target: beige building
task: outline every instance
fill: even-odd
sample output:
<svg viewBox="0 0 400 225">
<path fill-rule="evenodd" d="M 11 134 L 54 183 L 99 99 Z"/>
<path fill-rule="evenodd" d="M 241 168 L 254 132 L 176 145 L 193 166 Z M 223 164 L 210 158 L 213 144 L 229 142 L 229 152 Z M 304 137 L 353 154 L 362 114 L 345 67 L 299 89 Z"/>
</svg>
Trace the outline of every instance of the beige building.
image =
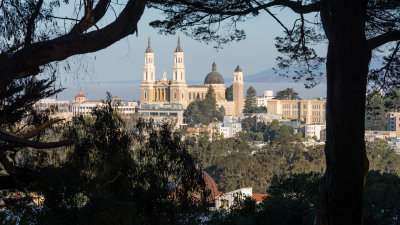
<svg viewBox="0 0 400 225">
<path fill-rule="evenodd" d="M 275 114 L 281 114 L 283 119 L 298 120 L 305 122 L 307 124 L 325 124 L 325 114 L 326 100 L 321 98 L 310 100 L 275 100 L 277 99 L 268 100 L 268 113 Z"/>
<path fill-rule="evenodd" d="M 186 75 L 184 61 L 184 53 L 181 47 L 179 36 L 178 39 L 178 44 L 174 53 L 174 63 L 172 71 L 172 80 L 168 80 L 165 72 L 164 72 L 161 80 L 156 80 L 155 77 L 154 53 L 151 47 L 150 38 L 145 53 L 145 63 L 143 69 L 143 80 L 141 86 L 141 97 L 140 104 L 181 104 L 185 108 L 193 101 L 197 99 L 201 99 L 205 98 L 209 86 L 213 86 L 218 106 L 225 115 L 241 115 L 243 110 L 244 103 L 243 90 L 243 72 L 238 65 L 234 72 L 233 93 L 233 101 L 227 101 L 225 97 L 225 85 L 223 77 L 217 70 L 215 61 L 212 65 L 212 71 L 206 75 L 204 84 L 200 85 L 188 85 L 185 80 Z"/>
</svg>

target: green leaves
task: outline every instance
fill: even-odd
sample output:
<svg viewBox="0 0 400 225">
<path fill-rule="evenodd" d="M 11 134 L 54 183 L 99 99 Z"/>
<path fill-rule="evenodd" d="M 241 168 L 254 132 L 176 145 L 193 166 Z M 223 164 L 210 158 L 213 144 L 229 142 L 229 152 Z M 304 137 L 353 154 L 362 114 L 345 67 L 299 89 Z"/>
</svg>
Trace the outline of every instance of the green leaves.
<svg viewBox="0 0 400 225">
<path fill-rule="evenodd" d="M 257 109 L 256 91 L 254 88 L 254 87 L 251 86 L 247 89 L 245 103 L 243 111 L 245 113 L 252 113 L 256 111 Z"/>
<path fill-rule="evenodd" d="M 189 104 L 187 108 L 184 113 L 185 120 L 190 124 L 192 125 L 201 123 L 202 124 L 207 124 L 218 121 L 222 121 L 223 117 L 219 111 L 217 109 L 217 105 L 216 101 L 215 94 L 213 87 L 210 85 L 206 95 L 205 99 L 197 99 Z"/>
<path fill-rule="evenodd" d="M 276 95 L 275 99 L 284 100 L 296 100 L 301 99 L 298 94 L 298 93 L 293 90 L 295 89 L 289 88 L 283 90 L 282 91 L 278 91 Z"/>
</svg>

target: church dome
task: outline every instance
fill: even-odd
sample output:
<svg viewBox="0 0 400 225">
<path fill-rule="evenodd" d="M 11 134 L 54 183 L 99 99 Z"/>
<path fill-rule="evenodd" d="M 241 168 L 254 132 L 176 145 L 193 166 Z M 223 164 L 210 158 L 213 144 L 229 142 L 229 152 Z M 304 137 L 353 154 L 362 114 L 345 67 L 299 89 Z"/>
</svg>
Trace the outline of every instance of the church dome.
<svg viewBox="0 0 400 225">
<path fill-rule="evenodd" d="M 221 74 L 220 73 L 216 71 L 216 65 L 215 61 L 212 65 L 212 72 L 208 73 L 205 79 L 204 84 L 224 84 L 224 80 Z"/>
<path fill-rule="evenodd" d="M 82 94 L 82 90 L 80 90 L 80 93 L 75 96 L 75 100 L 77 98 L 86 98 L 86 96 Z"/>
</svg>

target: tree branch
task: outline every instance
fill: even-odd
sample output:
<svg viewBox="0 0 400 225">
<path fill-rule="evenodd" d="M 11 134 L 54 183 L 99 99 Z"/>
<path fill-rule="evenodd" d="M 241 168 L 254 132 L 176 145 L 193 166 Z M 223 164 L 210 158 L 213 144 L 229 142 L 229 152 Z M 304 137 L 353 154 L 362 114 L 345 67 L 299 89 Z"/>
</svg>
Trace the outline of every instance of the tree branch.
<svg viewBox="0 0 400 225">
<path fill-rule="evenodd" d="M 12 176 L 8 175 L 9 176 L 0 176 L 0 190 L 11 189 L 16 189 L 20 188 L 20 186 L 15 180 Z"/>
<path fill-rule="evenodd" d="M 28 20 L 27 25 L 27 32 L 25 38 L 25 46 L 26 46 L 31 44 L 33 35 L 35 30 L 35 21 L 38 16 L 40 12 L 40 10 L 43 4 L 43 0 L 39 0 L 31 16 Z"/>
<path fill-rule="evenodd" d="M 75 35 L 69 34 L 50 40 L 34 43 L 18 51 L 11 55 L 0 59 L 0 87 L 9 81 L 13 79 L 23 78 L 29 74 L 29 72 L 39 66 L 55 61 L 60 61 L 74 55 L 94 52 L 105 48 L 125 37 L 136 32 L 137 32 L 137 24 L 143 13 L 145 8 L 146 0 L 129 0 L 126 6 L 115 21 L 99 30 L 89 32 L 85 34 L 81 34 Z"/>
<path fill-rule="evenodd" d="M 26 168 L 22 168 L 18 166 L 14 165 L 14 163 L 9 159 L 7 157 L 3 150 L 0 150 L 0 161 L 4 168 L 7 172 L 9 175 L 21 178 L 24 178 L 19 180 L 27 180 L 33 173 L 34 172 Z M 21 182 L 16 181 L 19 183 Z"/>
<path fill-rule="evenodd" d="M 33 130 L 26 132 L 28 133 L 20 134 L 16 134 L 0 128 L 0 132 L 2 132 L 7 135 L 16 137 L 20 138 L 29 139 L 36 136 L 37 135 L 42 131 L 54 124 L 64 120 L 65 119 L 52 119 L 42 124 Z"/>
<path fill-rule="evenodd" d="M 367 41 L 368 46 L 370 50 L 372 50 L 376 48 L 389 42 L 400 40 L 400 30 L 396 30 L 394 31 L 390 31 L 375 37 L 368 40 Z"/>
<path fill-rule="evenodd" d="M 205 13 L 220 15 L 246 15 L 252 13 L 258 12 L 259 10 L 263 10 L 270 7 L 277 6 L 281 6 L 290 8 L 293 11 L 297 13 L 301 13 L 305 14 L 315 12 L 319 12 L 321 8 L 321 3 L 317 2 L 306 5 L 302 5 L 302 1 L 278 0 L 272 1 L 264 4 L 260 4 L 256 7 L 250 7 L 244 10 L 221 10 L 218 8 L 212 7 L 208 7 L 198 2 L 192 2 L 185 0 L 179 1 L 179 5 L 187 5 Z"/>
<path fill-rule="evenodd" d="M 0 132 L 0 140 L 2 140 L 23 147 L 29 147 L 37 149 L 48 149 L 69 146 L 73 144 L 73 142 L 69 140 L 65 140 L 57 142 L 47 142 L 45 143 L 32 141 L 25 139 L 13 136 L 6 134 L 1 131 Z"/>
<path fill-rule="evenodd" d="M 104 16 L 107 11 L 108 7 L 110 3 L 110 0 L 99 0 L 94 9 L 91 9 L 91 7 L 87 9 L 85 8 L 85 14 L 78 23 L 74 25 L 70 32 L 71 33 L 82 33 L 88 29 L 93 26 Z"/>
</svg>

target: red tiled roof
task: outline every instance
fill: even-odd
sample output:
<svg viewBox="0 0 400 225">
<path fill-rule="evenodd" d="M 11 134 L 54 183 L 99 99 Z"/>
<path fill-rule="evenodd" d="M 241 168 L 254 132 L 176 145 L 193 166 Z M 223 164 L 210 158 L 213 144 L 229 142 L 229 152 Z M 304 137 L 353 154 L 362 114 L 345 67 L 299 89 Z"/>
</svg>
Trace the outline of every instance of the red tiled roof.
<svg viewBox="0 0 400 225">
<path fill-rule="evenodd" d="M 262 202 L 267 196 L 268 198 L 268 194 L 262 194 L 254 193 L 253 195 L 252 193 L 252 198 L 258 202 Z"/>
</svg>

